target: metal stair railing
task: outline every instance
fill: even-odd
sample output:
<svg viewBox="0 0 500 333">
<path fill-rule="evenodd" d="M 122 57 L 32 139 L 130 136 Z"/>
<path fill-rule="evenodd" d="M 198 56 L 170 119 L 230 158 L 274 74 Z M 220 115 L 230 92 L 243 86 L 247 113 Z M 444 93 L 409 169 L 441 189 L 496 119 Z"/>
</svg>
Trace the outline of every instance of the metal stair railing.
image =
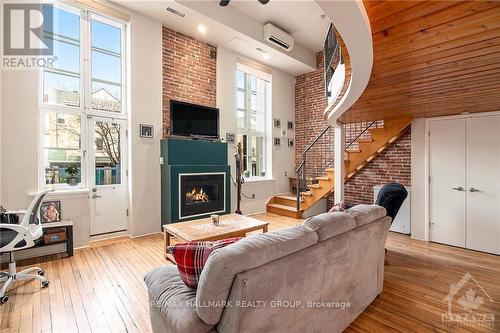
<svg viewBox="0 0 500 333">
<path fill-rule="evenodd" d="M 317 178 L 323 175 L 327 168 L 334 164 L 334 131 L 333 127 L 329 125 L 317 136 L 311 142 L 300 156 L 300 162 L 295 171 L 297 179 L 296 186 L 296 203 L 297 211 L 299 211 L 302 198 L 302 193 L 308 191 L 308 186 L 312 184 L 318 183 Z M 343 125 L 346 139 L 346 143 L 344 149 L 344 154 L 349 149 L 357 148 L 357 140 L 361 138 L 371 138 L 368 130 L 374 128 L 384 128 L 384 121 L 376 121 L 346 124 Z"/>
</svg>

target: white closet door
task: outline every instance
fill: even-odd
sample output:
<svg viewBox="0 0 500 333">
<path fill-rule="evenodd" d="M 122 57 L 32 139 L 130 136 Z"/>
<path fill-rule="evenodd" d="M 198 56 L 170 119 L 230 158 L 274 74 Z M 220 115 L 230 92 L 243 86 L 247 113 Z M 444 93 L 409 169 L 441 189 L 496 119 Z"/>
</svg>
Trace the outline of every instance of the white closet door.
<svg viewBox="0 0 500 333">
<path fill-rule="evenodd" d="M 453 119 L 451 120 L 434 120 L 430 122 L 430 174 L 431 178 L 430 189 L 430 240 L 436 242 L 457 246 L 465 247 L 465 199 L 466 195 L 465 188 L 465 119 Z"/>
<path fill-rule="evenodd" d="M 467 119 L 466 125 L 467 145 L 467 176 L 466 237 L 466 248 L 500 254 L 500 116 L 485 116 Z"/>
</svg>

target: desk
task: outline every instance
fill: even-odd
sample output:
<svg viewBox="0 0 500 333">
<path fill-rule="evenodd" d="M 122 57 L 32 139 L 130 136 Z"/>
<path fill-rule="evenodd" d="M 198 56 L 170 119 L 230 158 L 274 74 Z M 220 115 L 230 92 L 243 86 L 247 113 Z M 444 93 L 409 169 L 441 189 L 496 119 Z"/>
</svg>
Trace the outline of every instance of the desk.
<svg viewBox="0 0 500 333">
<path fill-rule="evenodd" d="M 42 243 L 36 244 L 33 248 L 45 247 L 57 244 L 66 243 L 66 251 L 68 256 L 73 256 L 73 221 L 67 220 L 63 220 L 59 222 L 42 223 L 42 228 L 45 234 L 46 231 L 53 229 L 66 229 L 66 240 L 57 241 L 45 244 L 42 237 Z"/>
</svg>

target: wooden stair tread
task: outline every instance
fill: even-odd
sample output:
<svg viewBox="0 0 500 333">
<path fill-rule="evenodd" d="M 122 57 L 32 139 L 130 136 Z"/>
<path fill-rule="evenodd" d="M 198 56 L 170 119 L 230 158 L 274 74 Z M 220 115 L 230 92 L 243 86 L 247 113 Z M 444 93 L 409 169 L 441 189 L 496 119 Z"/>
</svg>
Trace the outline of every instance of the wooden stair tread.
<svg viewBox="0 0 500 333">
<path fill-rule="evenodd" d="M 357 149 L 351 149 L 353 150 L 349 149 L 351 150 L 346 150 L 347 153 L 361 153 L 361 150 Z"/>
<path fill-rule="evenodd" d="M 296 207 L 293 207 L 279 204 L 275 203 L 271 203 L 267 206 L 277 208 L 285 210 L 292 212 L 297 212 L 297 211 Z"/>
<path fill-rule="evenodd" d="M 313 194 L 309 191 L 305 191 L 307 192 L 301 192 L 301 195 L 304 196 L 312 196 Z"/>
<path fill-rule="evenodd" d="M 355 141 L 358 143 L 369 143 L 375 141 L 371 138 L 359 138 Z"/>
<path fill-rule="evenodd" d="M 273 196 L 276 197 L 277 197 L 282 199 L 296 201 L 296 195 L 292 193 L 282 193 L 284 194 L 278 194 Z"/>
<path fill-rule="evenodd" d="M 309 188 L 319 189 L 322 187 L 318 184 L 311 184 L 306 186 Z"/>
<path fill-rule="evenodd" d="M 330 180 L 330 177 L 326 176 L 320 176 L 315 178 L 318 180 L 321 180 L 326 181 Z"/>
</svg>

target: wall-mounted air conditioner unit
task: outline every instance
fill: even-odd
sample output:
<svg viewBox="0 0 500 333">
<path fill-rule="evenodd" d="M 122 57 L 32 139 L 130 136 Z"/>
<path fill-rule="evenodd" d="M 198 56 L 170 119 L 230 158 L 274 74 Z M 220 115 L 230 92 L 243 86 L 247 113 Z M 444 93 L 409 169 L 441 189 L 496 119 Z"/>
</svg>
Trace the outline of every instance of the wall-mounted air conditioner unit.
<svg viewBox="0 0 500 333">
<path fill-rule="evenodd" d="M 271 23 L 264 24 L 264 39 L 269 43 L 282 49 L 289 52 L 293 49 L 294 43 L 294 38 L 286 32 Z"/>
</svg>

